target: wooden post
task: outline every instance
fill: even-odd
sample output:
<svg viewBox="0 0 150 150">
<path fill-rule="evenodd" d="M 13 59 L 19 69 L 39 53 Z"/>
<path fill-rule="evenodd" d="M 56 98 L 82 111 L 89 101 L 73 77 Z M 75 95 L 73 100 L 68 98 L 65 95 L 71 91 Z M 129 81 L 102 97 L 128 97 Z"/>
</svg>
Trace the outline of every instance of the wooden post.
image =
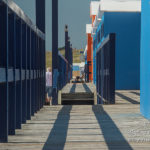
<svg viewBox="0 0 150 150">
<path fill-rule="evenodd" d="M 94 94 L 94 105 L 97 105 L 97 93 L 95 89 Z"/>
<path fill-rule="evenodd" d="M 57 82 L 58 78 L 57 80 L 58 66 L 58 0 L 52 0 L 52 59 L 53 57 L 52 61 L 52 65 L 53 81 L 53 95 L 52 93 L 53 97 L 52 95 L 53 99 L 53 104 L 56 105 L 58 104 L 58 97 L 57 86 Z"/>
<path fill-rule="evenodd" d="M 61 105 L 62 104 L 61 97 L 61 92 L 62 94 L 61 89 L 58 93 L 58 105 Z"/>
<path fill-rule="evenodd" d="M 36 24 L 39 29 L 44 33 L 45 33 L 45 0 L 36 0 Z"/>
</svg>

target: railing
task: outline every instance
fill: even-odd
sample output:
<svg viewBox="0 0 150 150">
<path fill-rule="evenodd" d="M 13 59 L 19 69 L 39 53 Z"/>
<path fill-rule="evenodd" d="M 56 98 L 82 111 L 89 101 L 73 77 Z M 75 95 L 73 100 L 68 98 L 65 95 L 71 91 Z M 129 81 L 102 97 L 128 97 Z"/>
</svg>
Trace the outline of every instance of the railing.
<svg viewBox="0 0 150 150">
<path fill-rule="evenodd" d="M 72 66 L 71 68 L 73 61 L 72 54 L 73 56 L 72 49 L 72 44 L 70 43 L 70 39 L 68 31 L 68 25 L 65 25 L 65 58 L 68 64 L 66 75 L 66 79 L 68 83 L 69 83 L 72 77 Z"/>
<path fill-rule="evenodd" d="M 115 34 L 109 34 L 104 40 L 98 49 L 96 53 L 96 75 L 97 77 L 96 84 L 98 99 L 98 103 L 100 104 L 105 103 L 110 104 L 114 104 L 115 102 Z"/>
<path fill-rule="evenodd" d="M 45 35 L 34 26 L 31 21 L 24 13 L 15 3 L 10 0 L 0 0 L 0 142 L 8 142 L 8 135 L 15 135 L 15 129 L 20 129 L 22 123 L 26 123 L 26 120 L 30 120 L 34 113 L 38 111 L 43 106 L 45 98 Z"/>
<path fill-rule="evenodd" d="M 59 57 L 58 65 L 59 63 L 58 68 L 59 73 L 58 78 L 58 90 L 60 90 L 68 83 L 68 79 L 70 81 L 72 77 L 72 67 L 69 63 L 68 65 L 68 61 L 64 58 L 66 57 L 64 57 L 59 53 L 58 59 Z"/>
</svg>

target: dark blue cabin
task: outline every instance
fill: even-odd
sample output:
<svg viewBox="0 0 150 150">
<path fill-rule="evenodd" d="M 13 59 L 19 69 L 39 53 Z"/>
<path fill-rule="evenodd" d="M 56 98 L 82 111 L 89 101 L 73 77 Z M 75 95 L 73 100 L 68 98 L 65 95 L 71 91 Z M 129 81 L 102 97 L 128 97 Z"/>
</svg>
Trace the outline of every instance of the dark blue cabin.
<svg viewBox="0 0 150 150">
<path fill-rule="evenodd" d="M 94 53 L 93 57 L 94 63 L 94 83 L 96 83 L 96 52 L 99 48 L 100 47 L 103 40 L 111 33 L 115 33 L 116 35 L 116 40 L 115 61 L 115 89 L 118 90 L 138 90 L 140 87 L 140 40 L 141 32 L 140 34 L 141 26 L 141 20 L 140 3 L 135 1 L 135 5 L 131 6 L 130 2 L 123 5 L 123 4 L 118 4 L 121 2 L 114 2 L 117 4 L 108 7 L 107 5 L 108 4 L 101 0 L 99 16 L 97 16 L 97 23 L 100 15 L 101 21 L 98 23 L 96 31 L 93 37 L 94 39 Z M 128 4 L 130 7 L 132 8 L 128 8 Z M 117 8 L 112 8 L 115 6 Z"/>
</svg>

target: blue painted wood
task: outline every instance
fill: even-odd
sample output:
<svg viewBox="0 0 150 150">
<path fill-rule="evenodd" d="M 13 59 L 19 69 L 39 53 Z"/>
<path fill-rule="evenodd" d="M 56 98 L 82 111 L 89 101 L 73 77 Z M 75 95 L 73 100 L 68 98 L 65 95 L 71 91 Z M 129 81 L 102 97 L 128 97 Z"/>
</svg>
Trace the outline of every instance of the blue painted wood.
<svg viewBox="0 0 150 150">
<path fill-rule="evenodd" d="M 45 33 L 45 0 L 36 0 L 36 24 L 39 29 L 44 33 Z"/>
<path fill-rule="evenodd" d="M 0 99 L 0 142 L 7 142 L 8 140 L 8 79 L 7 73 L 8 65 L 8 32 L 8 7 L 5 5 L 0 5 L 0 38 L 1 42 L 0 47 L 0 53 L 2 56 L 0 58 L 3 58 L 1 59 L 0 60 L 0 65 L 1 67 L 5 67 L 6 75 L 6 82 L 4 84 L 0 84 L 0 92 L 1 90 Z"/>
<path fill-rule="evenodd" d="M 37 62 L 38 64 L 37 55 L 37 37 L 35 37 L 35 54 L 34 52 L 35 58 L 35 63 L 34 61 L 35 65 L 34 63 L 35 71 L 34 69 L 35 74 L 34 72 L 35 82 L 35 111 L 37 114 L 38 108 L 38 91 L 37 90 L 38 86 L 37 73 L 37 69 L 36 71 L 37 67 Z"/>
<path fill-rule="evenodd" d="M 37 69 L 37 87 L 36 87 L 37 88 L 37 99 L 36 99 L 37 100 L 37 111 L 39 111 L 40 110 L 40 95 L 39 96 L 40 92 L 39 92 L 39 72 L 38 69 Z M 36 57 L 36 68 L 39 68 L 39 64 L 40 62 L 39 62 L 39 37 L 37 37 L 37 50 L 36 50 L 36 55 L 37 57 Z M 39 63 L 38 62 L 39 62 Z"/>
<path fill-rule="evenodd" d="M 13 82 L 14 80 L 14 76 L 15 78 L 15 80 L 18 81 L 20 80 L 20 74 L 19 69 L 15 69 L 15 76 L 14 74 L 14 70 L 12 69 L 8 69 L 8 80 L 9 82 Z M 2 83 L 6 82 L 6 72 L 5 68 L 0 68 L 0 75 L 1 75 L 0 79 L 0 83 Z M 30 70 L 24 71 L 26 70 L 22 70 L 22 80 L 26 80 L 25 79 L 29 80 L 30 78 Z M 33 72 L 31 69 L 32 74 L 31 75 L 32 80 L 33 78 Z"/>
<path fill-rule="evenodd" d="M 15 80 L 18 81 L 20 80 L 20 74 L 19 69 L 15 69 Z"/>
<path fill-rule="evenodd" d="M 69 39 L 68 34 L 68 25 L 65 25 L 65 58 L 68 62 L 69 55 L 68 57 L 68 50 L 69 52 L 68 47 L 68 37 Z"/>
<path fill-rule="evenodd" d="M 31 77 L 30 71 L 31 73 L 31 31 L 29 27 L 27 29 L 27 68 L 26 72 L 27 86 L 27 120 L 30 120 L 31 118 L 31 79 L 30 75 Z"/>
<path fill-rule="evenodd" d="M 15 89 L 16 89 L 14 85 L 14 82 L 9 82 L 8 86 L 9 84 L 9 94 L 8 92 L 9 96 L 9 126 L 8 124 L 9 128 L 9 135 L 15 135 L 16 123 L 16 101 L 15 97 L 16 97 L 14 93 L 15 93 Z"/>
<path fill-rule="evenodd" d="M 31 62 L 31 67 L 32 71 L 31 72 L 32 76 L 31 87 L 32 91 L 31 94 L 32 92 L 31 99 L 32 99 L 31 106 L 32 104 L 31 109 L 31 115 L 33 116 L 35 112 L 35 78 L 34 80 L 35 72 L 34 73 L 35 65 L 35 34 L 33 31 L 31 34 L 31 50 L 32 48 L 31 55 L 31 59 L 32 57 Z"/>
<path fill-rule="evenodd" d="M 14 70 L 12 69 L 8 69 L 8 82 L 13 82 L 14 80 Z M 12 56 L 13 56 L 13 55 L 12 54 Z"/>
<path fill-rule="evenodd" d="M 141 46 L 140 67 L 140 110 L 142 114 L 143 115 L 147 118 L 150 119 L 150 57 L 149 59 L 150 53 L 150 20 L 149 15 L 150 17 L 150 0 L 145 0 L 147 1 L 142 0 L 142 6 L 141 23 Z"/>
<path fill-rule="evenodd" d="M 59 72 L 58 81 L 58 88 L 57 86 L 58 90 L 61 90 L 67 83 L 67 79 L 66 72 L 68 64 L 67 60 L 60 54 L 59 55 L 58 59 L 59 57 L 58 61 L 59 59 L 58 63 L 59 62 L 58 68 Z"/>
<path fill-rule="evenodd" d="M 58 69 L 58 0 L 52 0 L 52 58 L 56 58 L 54 59 L 52 59 L 52 71 L 54 74 L 54 70 L 57 69 Z M 55 88 L 53 88 L 53 92 L 52 97 L 53 97 L 53 101 L 52 101 L 54 105 L 57 105 L 58 104 L 58 100 L 57 89 Z M 55 83 L 58 82 L 53 80 L 54 84 Z M 56 80 L 58 79 L 57 77 Z"/>
<path fill-rule="evenodd" d="M 6 92 L 7 88 L 7 84 L 3 83 L 1 84 L 0 85 L 0 90 L 2 94 L 0 96 L 0 126 L 1 124 L 0 129 L 0 142 L 7 142 L 8 140 L 8 114 L 6 110 L 7 110 L 7 103 L 8 105 L 7 98 L 7 94 Z"/>
<path fill-rule="evenodd" d="M 39 110 L 41 108 L 45 101 L 45 94 L 44 95 L 41 93 L 45 93 L 45 68 L 46 65 L 44 60 L 45 58 L 45 41 L 44 41 L 38 37 L 36 40 L 37 44 L 37 50 L 36 54 L 38 59 L 35 60 L 38 65 L 37 67 L 41 69 L 44 69 L 44 75 L 42 78 L 40 75 L 40 71 L 37 72 L 36 75 L 38 79 L 34 81 L 36 82 L 35 83 L 37 87 L 35 87 L 35 92 L 39 93 L 37 95 L 37 102 L 35 103 L 36 105 L 37 110 Z M 36 24 L 39 29 L 44 33 L 45 33 L 45 0 L 36 0 Z"/>
<path fill-rule="evenodd" d="M 96 83 L 96 77 L 95 79 L 96 71 L 96 64 L 95 55 L 96 51 L 99 47 L 104 38 L 106 38 L 108 34 L 112 33 L 116 33 L 116 70 L 115 68 L 116 74 L 116 90 L 135 90 L 140 88 L 140 59 L 140 38 L 141 18 L 141 13 L 139 12 L 105 12 L 102 17 L 102 20 L 98 26 L 96 33 L 94 37 L 94 52 L 93 56 L 94 64 L 94 83 Z M 99 32 L 103 32 L 100 35 L 100 42 L 98 42 Z M 134 62 L 133 60 L 134 57 Z"/>
<path fill-rule="evenodd" d="M 66 72 L 66 78 L 67 82 L 70 82 L 71 78 L 71 74 L 72 70 L 71 68 L 72 62 L 72 50 L 70 41 L 70 37 L 68 35 L 68 27 L 66 24 L 65 29 L 65 59 L 66 59 L 68 64 Z"/>
<path fill-rule="evenodd" d="M 17 93 L 16 88 L 16 76 L 17 78 L 16 71 L 16 47 L 17 49 L 16 42 L 16 16 L 14 13 L 14 33 L 13 37 L 14 41 L 14 45 L 13 58 L 14 56 L 13 61 L 13 66 L 14 80 L 13 78 L 14 82 L 13 80 L 14 88 L 14 93 L 13 91 L 14 100 L 14 111 L 15 117 L 14 115 L 15 120 L 14 118 L 15 121 L 13 125 L 14 125 L 14 129 L 16 129 L 17 120 L 16 117 L 17 110 L 16 105 L 17 107 L 16 100 L 16 91 Z"/>
<path fill-rule="evenodd" d="M 26 120 L 31 118 L 31 116 L 40 109 L 43 105 L 45 101 L 45 36 L 37 27 L 31 26 L 30 21 L 23 18 L 26 17 L 22 10 L 16 6 L 16 4 L 10 0 L 0 0 L 0 42 L 1 40 L 0 49 L 0 109 L 0 142 L 7 142 L 8 138 L 8 130 L 11 135 L 15 134 L 15 129 L 21 129 L 21 124 L 26 122 Z"/>
<path fill-rule="evenodd" d="M 114 104 L 115 102 L 115 42 L 116 42 L 115 38 L 115 34 L 110 34 L 101 44 L 101 45 L 97 51 L 96 56 L 96 64 L 97 72 L 96 70 L 97 76 L 96 74 L 97 80 L 96 85 L 98 96 L 98 104 L 102 104 L 105 103 L 110 104 Z"/>
<path fill-rule="evenodd" d="M 15 5 L 17 4 L 12 1 L 14 0 L 1 0 L 1 3 L 3 3 L 9 7 L 19 18 L 29 26 L 32 30 L 38 34 L 38 36 L 40 36 L 44 41 L 45 39 L 45 34 L 44 36 L 43 32 L 40 31 L 33 23 L 29 18 L 18 5 Z"/>
<path fill-rule="evenodd" d="M 71 69 L 70 71 L 71 67 L 70 69 L 70 62 L 71 64 L 70 60 L 71 56 L 71 52 L 70 49 L 71 51 L 70 46 L 70 38 L 69 36 L 68 43 L 68 82 L 70 82 L 70 73 Z"/>
<path fill-rule="evenodd" d="M 7 111 L 6 115 L 8 116 L 6 116 L 7 122 L 6 126 L 8 126 L 4 128 L 7 128 L 4 130 L 7 130 L 7 135 L 8 137 L 8 132 L 9 128 L 8 125 L 9 121 L 8 123 L 9 119 L 9 92 L 8 77 L 8 72 L 9 60 L 8 62 L 9 56 L 9 46 L 8 42 L 9 44 L 8 39 L 9 41 L 8 32 L 8 6 L 6 6 L 5 13 L 4 15 L 6 15 L 6 19 L 5 17 L 6 22 L 5 29 L 3 29 L 7 32 L 5 34 L 6 40 L 5 38 L 7 46 L 6 53 L 6 59 L 5 57 L 6 61 L 5 59 L 6 63 L 6 97 L 5 102 L 6 100 L 7 104 L 5 107 L 5 111 Z"/>
<path fill-rule="evenodd" d="M 16 82 L 17 80 L 16 85 L 16 129 L 21 129 L 22 117 L 22 88 L 21 73 L 21 65 L 22 65 L 21 61 L 21 57 L 22 57 L 21 53 L 22 45 L 21 47 L 22 39 L 22 35 L 21 37 L 22 31 L 21 20 L 18 18 L 16 18 L 16 69 L 17 67 L 16 72 Z"/>
<path fill-rule="evenodd" d="M 26 123 L 27 117 L 27 89 L 26 74 L 26 59 L 27 55 L 26 57 L 27 47 L 27 26 L 23 21 L 22 24 L 22 70 L 23 68 L 22 73 L 22 123 Z"/>
<path fill-rule="evenodd" d="M 0 68 L 0 76 L 1 74 L 0 79 L 0 83 L 2 83 L 6 82 L 6 69 L 4 68 Z"/>
<path fill-rule="evenodd" d="M 9 90 L 8 89 L 9 97 L 9 135 L 15 135 L 16 123 L 16 95 L 15 91 L 16 89 L 15 82 L 14 78 L 15 80 L 15 70 L 14 72 L 15 66 L 15 61 L 14 63 L 15 57 L 14 58 L 15 49 L 15 43 L 16 45 L 15 40 L 16 36 L 15 35 L 15 15 L 10 11 L 12 10 L 9 10 L 8 19 L 8 39 L 9 37 L 8 45 L 9 43 L 8 49 L 9 47 L 8 52 L 8 67 L 13 69 L 8 69 L 8 82 L 9 82 L 8 86 Z"/>
</svg>

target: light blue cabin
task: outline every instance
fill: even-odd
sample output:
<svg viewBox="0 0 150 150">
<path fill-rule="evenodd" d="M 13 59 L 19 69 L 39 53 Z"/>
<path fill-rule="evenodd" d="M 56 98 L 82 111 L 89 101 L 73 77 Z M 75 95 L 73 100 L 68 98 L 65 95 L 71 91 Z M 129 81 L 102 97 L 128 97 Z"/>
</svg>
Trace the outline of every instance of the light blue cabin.
<svg viewBox="0 0 150 150">
<path fill-rule="evenodd" d="M 142 5 L 141 22 L 141 62 L 140 79 L 140 91 L 141 95 L 140 100 L 140 108 L 141 112 L 146 118 L 150 119 L 150 0 L 142 0 Z"/>
</svg>

